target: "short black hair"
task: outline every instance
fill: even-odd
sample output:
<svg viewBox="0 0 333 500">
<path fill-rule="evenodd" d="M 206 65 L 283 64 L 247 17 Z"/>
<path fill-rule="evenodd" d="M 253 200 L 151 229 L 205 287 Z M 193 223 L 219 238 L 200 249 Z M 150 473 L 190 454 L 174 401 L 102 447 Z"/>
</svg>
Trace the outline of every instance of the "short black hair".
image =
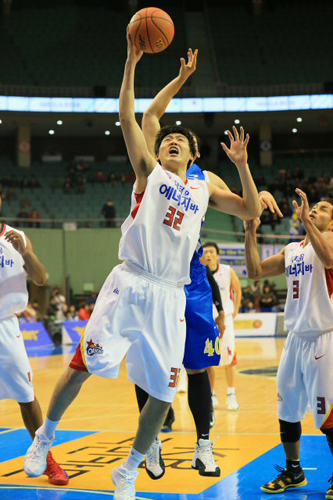
<svg viewBox="0 0 333 500">
<path fill-rule="evenodd" d="M 197 144 L 196 153 L 199 152 L 200 152 L 201 143 L 200 139 L 196 133 L 192 130 L 191 129 L 187 129 L 192 135 L 196 140 Z"/>
<path fill-rule="evenodd" d="M 157 157 L 158 155 L 161 143 L 165 137 L 171 134 L 180 134 L 186 137 L 189 143 L 190 151 L 193 157 L 197 154 L 197 150 L 193 136 L 193 132 L 190 131 L 184 127 L 180 126 L 172 125 L 174 126 L 166 126 L 160 129 L 156 137 L 155 142 L 155 153 Z"/>
<path fill-rule="evenodd" d="M 220 254 L 220 251 L 218 246 L 216 242 L 207 242 L 203 244 L 203 248 L 210 247 L 214 247 L 218 255 Z"/>
</svg>

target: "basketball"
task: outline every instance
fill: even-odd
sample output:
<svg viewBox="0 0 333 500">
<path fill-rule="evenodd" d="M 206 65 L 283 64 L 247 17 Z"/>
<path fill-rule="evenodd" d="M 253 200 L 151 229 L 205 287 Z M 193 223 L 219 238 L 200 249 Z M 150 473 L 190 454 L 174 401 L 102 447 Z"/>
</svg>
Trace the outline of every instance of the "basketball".
<svg viewBox="0 0 333 500">
<path fill-rule="evenodd" d="M 173 39 L 175 31 L 173 22 L 170 16 L 164 11 L 158 8 L 152 7 L 142 9 L 135 14 L 130 21 L 128 28 L 128 31 L 134 44 L 139 49 L 146 53 L 157 53 L 166 49 L 171 43 Z"/>
</svg>

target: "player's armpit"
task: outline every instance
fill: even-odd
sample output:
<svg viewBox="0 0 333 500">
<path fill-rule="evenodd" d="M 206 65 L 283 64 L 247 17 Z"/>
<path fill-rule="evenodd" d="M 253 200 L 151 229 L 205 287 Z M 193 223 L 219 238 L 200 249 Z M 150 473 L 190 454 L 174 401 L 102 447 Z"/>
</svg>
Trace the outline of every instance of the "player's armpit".
<svg viewBox="0 0 333 500">
<path fill-rule="evenodd" d="M 210 182 L 214 185 L 218 187 L 224 191 L 230 192 L 230 190 L 226 183 L 218 176 L 212 172 L 208 171 L 207 171 L 209 178 Z"/>
</svg>

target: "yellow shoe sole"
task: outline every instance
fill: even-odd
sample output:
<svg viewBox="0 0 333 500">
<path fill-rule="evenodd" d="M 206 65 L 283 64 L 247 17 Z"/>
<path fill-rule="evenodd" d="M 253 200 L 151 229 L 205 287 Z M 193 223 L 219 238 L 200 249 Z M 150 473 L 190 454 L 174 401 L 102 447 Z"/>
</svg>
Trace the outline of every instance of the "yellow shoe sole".
<svg viewBox="0 0 333 500">
<path fill-rule="evenodd" d="M 303 487 L 307 485 L 307 481 L 305 478 L 301 483 L 295 484 L 290 484 L 284 487 L 277 490 L 271 490 L 262 486 L 260 489 L 264 492 L 270 494 L 274 494 L 281 493 L 285 491 L 289 488 L 299 488 Z M 325 498 L 332 499 L 333 499 L 333 497 L 327 497 Z"/>
<path fill-rule="evenodd" d="M 333 500 L 333 491 L 332 493 L 328 493 L 325 495 L 325 499 L 332 500 Z"/>
</svg>

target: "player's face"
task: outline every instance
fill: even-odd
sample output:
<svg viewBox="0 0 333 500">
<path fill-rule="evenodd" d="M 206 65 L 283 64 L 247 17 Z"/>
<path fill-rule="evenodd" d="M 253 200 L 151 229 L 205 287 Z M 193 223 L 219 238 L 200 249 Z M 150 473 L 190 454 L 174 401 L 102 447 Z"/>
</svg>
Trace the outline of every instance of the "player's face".
<svg viewBox="0 0 333 500">
<path fill-rule="evenodd" d="M 211 270 L 215 271 L 218 265 L 219 260 L 219 256 L 214 246 L 208 246 L 203 249 L 203 256 L 205 265 L 208 265 Z"/>
<path fill-rule="evenodd" d="M 170 169 L 171 171 L 176 170 L 184 166 L 187 167 L 189 161 L 193 158 L 190 149 L 189 141 L 185 136 L 181 134 L 176 133 L 167 135 L 162 141 L 159 149 L 159 153 L 158 158 L 161 163 L 163 168 Z"/>
<path fill-rule="evenodd" d="M 322 232 L 329 231 L 333 231 L 333 222 L 332 215 L 333 207 L 330 203 L 325 201 L 321 201 L 312 207 L 310 213 L 310 217 L 316 227 Z"/>
</svg>

